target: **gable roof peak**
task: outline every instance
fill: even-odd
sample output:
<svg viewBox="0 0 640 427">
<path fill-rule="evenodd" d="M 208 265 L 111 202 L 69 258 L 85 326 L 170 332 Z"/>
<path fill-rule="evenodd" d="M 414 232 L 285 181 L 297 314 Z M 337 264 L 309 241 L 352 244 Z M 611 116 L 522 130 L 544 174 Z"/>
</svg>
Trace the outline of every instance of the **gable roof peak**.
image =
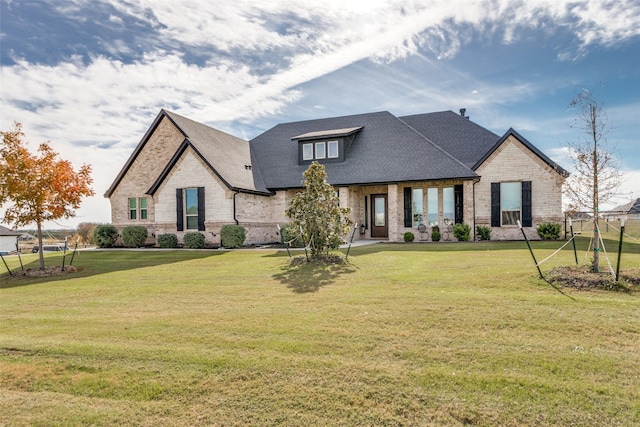
<svg viewBox="0 0 640 427">
<path fill-rule="evenodd" d="M 559 165 L 547 156 L 513 128 L 509 128 L 507 131 L 485 155 L 476 163 L 472 169 L 475 170 L 495 152 L 508 138 L 512 136 L 515 138 L 533 153 L 559 174 L 565 177 L 569 177 L 569 172 L 564 169 Z"/>
</svg>

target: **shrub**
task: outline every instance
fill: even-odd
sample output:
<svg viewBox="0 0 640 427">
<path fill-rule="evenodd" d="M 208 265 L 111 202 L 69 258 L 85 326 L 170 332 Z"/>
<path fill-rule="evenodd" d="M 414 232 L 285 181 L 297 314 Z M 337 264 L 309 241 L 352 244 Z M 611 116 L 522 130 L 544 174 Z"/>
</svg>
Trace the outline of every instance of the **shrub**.
<svg viewBox="0 0 640 427">
<path fill-rule="evenodd" d="M 439 227 L 438 225 L 434 225 L 433 227 L 432 225 L 432 232 L 440 232 Z"/>
<path fill-rule="evenodd" d="M 237 248 L 241 247 L 244 243 L 246 235 L 246 231 L 245 228 L 239 225 L 231 224 L 227 224 L 222 227 L 220 232 L 221 242 L 222 246 L 226 248 Z"/>
<path fill-rule="evenodd" d="M 127 247 L 137 248 L 143 246 L 145 242 L 148 235 L 147 229 L 142 226 L 125 226 L 122 232 L 122 237 L 124 245 Z"/>
<path fill-rule="evenodd" d="M 403 238 L 404 238 L 404 242 L 413 242 L 415 238 L 415 237 L 414 233 L 410 232 L 405 232 Z"/>
<path fill-rule="evenodd" d="M 205 237 L 202 233 L 196 232 L 188 232 L 184 234 L 183 239 L 184 246 L 191 249 L 200 249 L 204 248 Z"/>
<path fill-rule="evenodd" d="M 476 227 L 476 231 L 480 240 L 490 240 L 491 232 L 491 228 L 487 226 L 479 225 L 477 226 Z"/>
<path fill-rule="evenodd" d="M 438 230 L 434 230 L 431 237 L 433 242 L 437 242 L 441 240 L 441 234 L 439 230 L 438 232 L 439 228 Z"/>
<path fill-rule="evenodd" d="M 454 225 L 453 229 L 453 233 L 457 240 L 460 241 L 468 241 L 470 238 L 470 226 L 464 223 L 458 223 Z"/>
<path fill-rule="evenodd" d="M 556 223 L 542 223 L 536 229 L 537 233 L 541 239 L 546 240 L 556 240 L 560 238 L 561 229 L 561 225 Z"/>
<path fill-rule="evenodd" d="M 177 248 L 178 246 L 178 239 L 176 234 L 162 234 L 157 237 L 157 242 L 160 248 Z"/>
<path fill-rule="evenodd" d="M 118 236 L 117 229 L 113 225 L 109 224 L 102 224 L 95 227 L 93 234 L 93 240 L 96 246 L 103 248 L 109 248 L 114 246 L 117 240 Z"/>
<path fill-rule="evenodd" d="M 305 245 L 300 238 L 300 232 L 296 233 L 296 228 L 295 224 L 291 223 L 287 223 L 282 226 L 280 231 L 281 235 L 281 241 L 286 244 L 288 242 L 289 246 L 293 248 L 301 248 L 305 246 Z"/>
</svg>

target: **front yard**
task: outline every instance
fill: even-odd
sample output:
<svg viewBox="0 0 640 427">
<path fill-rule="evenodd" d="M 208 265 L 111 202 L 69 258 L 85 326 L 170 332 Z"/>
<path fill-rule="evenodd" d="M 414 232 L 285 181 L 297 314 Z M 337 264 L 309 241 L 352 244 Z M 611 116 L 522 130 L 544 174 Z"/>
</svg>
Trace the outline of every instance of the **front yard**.
<svg viewBox="0 0 640 427">
<path fill-rule="evenodd" d="M 561 293 L 539 278 L 524 242 L 492 243 L 381 244 L 352 248 L 347 264 L 319 265 L 291 264 L 285 250 L 199 251 L 82 251 L 73 260 L 79 271 L 64 276 L 14 279 L 0 276 L 0 425 L 281 425 L 288 426 L 311 425 L 632 425 L 640 423 L 640 293 L 562 288 Z M 640 269 L 640 244 L 626 242 L 622 268 Z M 569 246 L 542 266 L 545 274 L 554 267 L 575 263 Z M 561 243 L 534 242 L 534 252 L 541 259 L 552 253 Z M 579 238 L 581 264 L 589 241 Z M 61 263 L 61 254 L 47 255 L 47 264 Z M 23 262 L 36 262 L 35 255 L 25 255 Z M 17 258 L 8 260 L 17 269 Z"/>
</svg>

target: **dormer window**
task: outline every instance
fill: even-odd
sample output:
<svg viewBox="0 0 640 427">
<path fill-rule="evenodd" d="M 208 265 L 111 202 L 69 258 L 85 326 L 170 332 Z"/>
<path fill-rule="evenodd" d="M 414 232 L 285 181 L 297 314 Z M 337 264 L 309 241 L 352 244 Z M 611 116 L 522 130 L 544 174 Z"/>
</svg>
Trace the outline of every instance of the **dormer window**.
<svg viewBox="0 0 640 427">
<path fill-rule="evenodd" d="M 355 128 L 336 129 L 332 130 L 311 132 L 293 137 L 292 140 L 297 141 L 299 148 L 299 160 L 300 164 L 308 164 L 314 161 L 318 161 L 326 163 L 331 162 L 339 162 L 344 161 L 346 153 L 357 132 L 361 131 L 363 127 L 353 127 Z"/>
<path fill-rule="evenodd" d="M 339 143 L 337 140 L 327 141 L 327 157 L 330 158 L 338 158 L 339 156 Z"/>
<path fill-rule="evenodd" d="M 303 160 L 308 161 L 313 160 L 314 158 L 314 144 L 312 143 L 303 143 L 302 146 L 303 156 Z"/>
</svg>

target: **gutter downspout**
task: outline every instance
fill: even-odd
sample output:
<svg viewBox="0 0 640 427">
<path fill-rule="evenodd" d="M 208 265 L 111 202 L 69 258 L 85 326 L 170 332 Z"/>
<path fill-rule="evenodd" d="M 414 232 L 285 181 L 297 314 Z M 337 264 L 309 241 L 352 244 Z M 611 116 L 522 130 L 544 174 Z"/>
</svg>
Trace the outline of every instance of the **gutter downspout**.
<svg viewBox="0 0 640 427">
<path fill-rule="evenodd" d="M 473 233 L 474 239 L 472 240 L 476 241 L 477 240 L 476 219 L 476 204 L 475 189 L 475 185 L 480 181 L 478 180 L 474 180 L 472 185 L 473 205 Z"/>
<path fill-rule="evenodd" d="M 236 216 L 236 196 L 241 192 L 239 191 L 237 189 L 233 195 L 233 220 L 234 220 L 236 225 L 239 225 L 239 222 Z"/>
</svg>

